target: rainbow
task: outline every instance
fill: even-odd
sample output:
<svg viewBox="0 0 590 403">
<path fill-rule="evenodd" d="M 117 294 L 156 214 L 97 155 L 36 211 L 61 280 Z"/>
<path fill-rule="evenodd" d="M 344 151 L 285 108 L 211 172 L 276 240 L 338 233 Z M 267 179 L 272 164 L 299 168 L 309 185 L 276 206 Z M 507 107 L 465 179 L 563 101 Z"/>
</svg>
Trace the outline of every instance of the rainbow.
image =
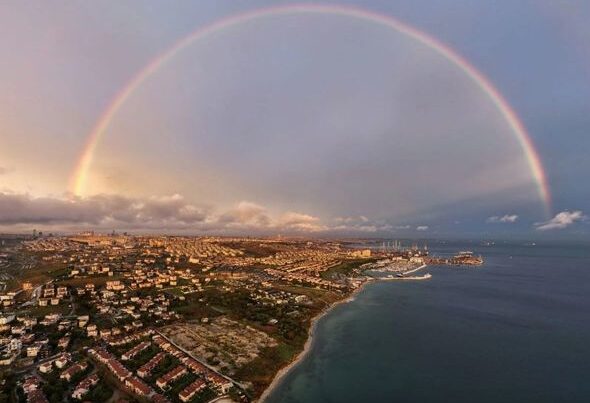
<svg viewBox="0 0 590 403">
<path fill-rule="evenodd" d="M 70 178 L 69 191 L 74 195 L 82 195 L 86 193 L 88 174 L 99 141 L 119 109 L 141 84 L 157 71 L 177 54 L 195 42 L 233 26 L 257 19 L 281 15 L 298 14 L 326 14 L 359 19 L 386 27 L 409 37 L 438 53 L 462 71 L 486 94 L 506 120 L 515 136 L 525 156 L 532 175 L 536 183 L 539 196 L 549 214 L 551 204 L 550 191 L 540 158 L 530 137 L 515 111 L 489 80 L 469 62 L 450 47 L 425 33 L 394 18 L 354 7 L 325 5 L 294 4 L 254 10 L 227 17 L 201 27 L 179 41 L 170 48 L 156 57 L 133 77 L 112 100 L 99 118 L 88 137 Z"/>
</svg>

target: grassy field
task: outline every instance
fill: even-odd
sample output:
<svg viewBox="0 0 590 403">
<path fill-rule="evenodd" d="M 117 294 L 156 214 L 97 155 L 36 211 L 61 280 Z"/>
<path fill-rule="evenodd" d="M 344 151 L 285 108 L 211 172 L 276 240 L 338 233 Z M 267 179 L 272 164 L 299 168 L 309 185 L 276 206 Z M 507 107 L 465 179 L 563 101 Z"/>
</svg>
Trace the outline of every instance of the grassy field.
<svg viewBox="0 0 590 403">
<path fill-rule="evenodd" d="M 344 276 L 349 277 L 353 275 L 353 271 L 361 266 L 361 265 L 375 261 L 375 259 L 356 259 L 354 260 L 345 261 L 337 265 L 332 267 L 325 271 L 321 273 L 321 277 L 325 279 L 331 279 L 335 278 L 339 276 Z"/>
<path fill-rule="evenodd" d="M 305 287 L 306 286 L 286 285 L 276 284 L 272 286 L 279 290 L 290 292 L 296 294 L 305 295 L 314 301 L 321 301 L 327 304 L 330 304 L 342 298 L 342 293 L 331 291 L 325 289 Z"/>
<path fill-rule="evenodd" d="M 32 307 L 20 313 L 26 313 L 31 316 L 38 317 L 42 317 L 48 314 L 56 313 L 65 314 L 69 313 L 72 308 L 68 306 L 68 302 L 62 302 L 61 304 L 54 306 L 45 306 L 47 307 L 38 306 Z"/>
</svg>

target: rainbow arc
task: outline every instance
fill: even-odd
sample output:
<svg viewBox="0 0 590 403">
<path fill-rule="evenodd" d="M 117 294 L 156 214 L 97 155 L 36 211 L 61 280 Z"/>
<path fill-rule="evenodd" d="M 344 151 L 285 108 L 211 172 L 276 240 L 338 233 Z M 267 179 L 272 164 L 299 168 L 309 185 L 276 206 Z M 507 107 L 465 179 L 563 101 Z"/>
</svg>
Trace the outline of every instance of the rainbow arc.
<svg viewBox="0 0 590 403">
<path fill-rule="evenodd" d="M 536 184 L 539 196 L 549 214 L 551 202 L 550 191 L 540 158 L 528 133 L 515 111 L 487 77 L 454 50 L 437 39 L 393 17 L 349 6 L 317 5 L 299 4 L 259 9 L 227 17 L 199 28 L 177 42 L 167 50 L 156 57 L 133 77 L 115 96 L 104 111 L 88 136 L 83 149 L 72 173 L 68 191 L 75 195 L 83 195 L 87 193 L 88 176 L 97 146 L 119 109 L 146 80 L 160 69 L 177 54 L 196 42 L 229 28 L 257 19 L 293 14 L 326 14 L 358 19 L 386 27 L 409 37 L 441 55 L 458 68 L 478 86 L 492 102 L 508 123 L 520 146 Z"/>
</svg>

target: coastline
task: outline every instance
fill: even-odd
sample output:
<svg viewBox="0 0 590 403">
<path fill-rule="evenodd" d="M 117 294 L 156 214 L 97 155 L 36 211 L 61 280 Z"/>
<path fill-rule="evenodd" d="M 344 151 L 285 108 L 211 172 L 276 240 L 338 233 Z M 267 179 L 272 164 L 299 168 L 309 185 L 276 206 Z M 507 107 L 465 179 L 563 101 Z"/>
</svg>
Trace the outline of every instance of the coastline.
<svg viewBox="0 0 590 403">
<path fill-rule="evenodd" d="M 271 383 L 264 391 L 257 401 L 260 403 L 264 403 L 273 390 L 277 387 L 287 374 L 301 362 L 307 355 L 311 349 L 318 321 L 338 306 L 354 301 L 358 293 L 359 293 L 364 289 L 366 285 L 377 280 L 375 279 L 368 279 L 368 280 L 352 292 L 349 296 L 330 305 L 325 308 L 315 316 L 311 320 L 310 326 L 308 330 L 308 336 L 303 349 L 291 362 L 279 370 L 275 375 Z"/>
</svg>

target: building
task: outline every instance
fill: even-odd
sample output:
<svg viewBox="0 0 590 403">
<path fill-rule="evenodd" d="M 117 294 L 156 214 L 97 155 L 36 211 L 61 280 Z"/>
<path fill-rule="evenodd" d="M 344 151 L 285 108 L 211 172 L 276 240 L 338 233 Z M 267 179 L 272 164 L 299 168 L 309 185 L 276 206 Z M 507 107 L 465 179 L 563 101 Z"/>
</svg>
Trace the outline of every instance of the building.
<svg viewBox="0 0 590 403">
<path fill-rule="evenodd" d="M 133 375 L 125 380 L 125 385 L 135 393 L 140 396 L 149 396 L 153 392 L 151 388 L 146 384 L 138 378 Z"/>
<path fill-rule="evenodd" d="M 94 386 L 99 382 L 99 378 L 98 374 L 92 374 L 80 382 L 72 393 L 72 398 L 81 400 L 90 390 Z"/>
<path fill-rule="evenodd" d="M 192 383 L 180 392 L 178 396 L 181 401 L 186 402 L 190 401 L 195 395 L 206 387 L 206 382 L 202 379 L 197 379 Z"/>
<path fill-rule="evenodd" d="M 59 379 L 63 379 L 69 382 L 74 376 L 75 375 L 83 371 L 87 368 L 87 363 L 83 362 L 81 363 L 77 363 L 71 366 L 62 372 Z"/>
<path fill-rule="evenodd" d="M 142 342 L 137 345 L 122 355 L 121 358 L 123 360 L 129 360 L 131 359 L 149 347 L 152 344 L 149 342 Z"/>
<path fill-rule="evenodd" d="M 179 378 L 183 375 L 187 373 L 187 369 L 184 365 L 179 365 L 161 377 L 157 379 L 156 384 L 159 388 L 163 389 L 167 387 L 169 383 L 173 382 Z"/>
</svg>

